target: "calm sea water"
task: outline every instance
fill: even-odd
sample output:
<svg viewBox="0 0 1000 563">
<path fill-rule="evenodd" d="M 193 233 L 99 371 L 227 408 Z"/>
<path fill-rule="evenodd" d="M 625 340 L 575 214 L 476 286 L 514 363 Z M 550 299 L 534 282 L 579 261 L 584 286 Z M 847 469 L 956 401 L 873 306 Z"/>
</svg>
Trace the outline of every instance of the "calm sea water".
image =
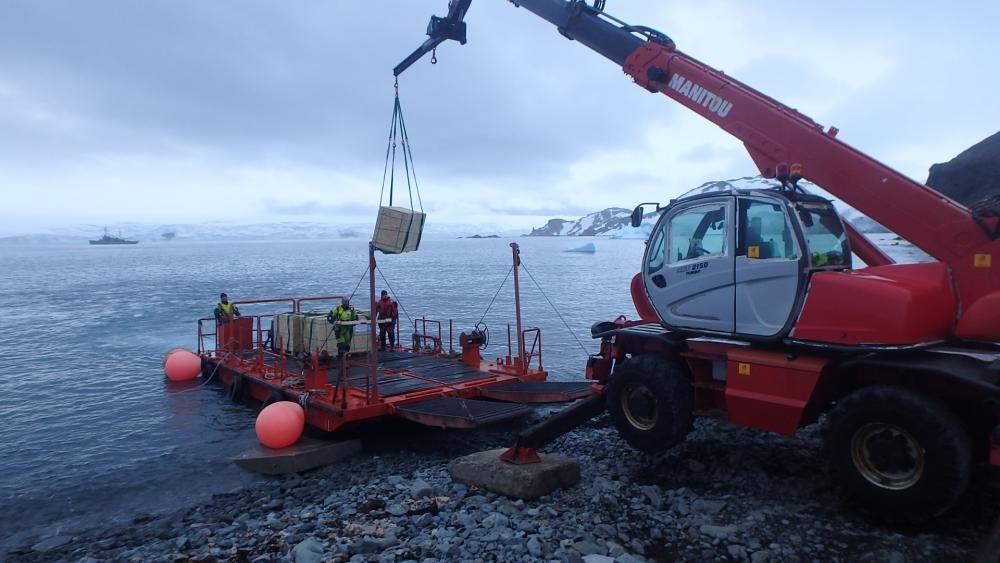
<svg viewBox="0 0 1000 563">
<path fill-rule="evenodd" d="M 228 403 L 214 386 L 182 390 L 167 387 L 161 369 L 163 353 L 176 346 L 196 346 L 196 318 L 210 316 L 220 290 L 234 299 L 352 293 L 367 267 L 367 243 L 361 241 L 206 243 L 176 241 L 125 246 L 0 246 L 0 433 L 0 550 L 40 535 L 69 534 L 96 523 L 108 527 L 127 522 L 137 514 L 173 509 L 256 480 L 227 460 L 256 444 L 253 408 Z M 641 262 L 642 240 L 596 240 L 596 254 L 563 252 L 587 240 L 526 238 L 519 240 L 526 271 L 521 278 L 524 325 L 542 328 L 544 363 L 556 379 L 581 378 L 587 353 L 597 352 L 588 330 L 593 322 L 624 314 L 634 317 L 627 284 Z M 402 306 L 401 322 L 419 316 L 455 321 L 455 336 L 480 320 L 511 267 L 511 255 L 507 239 L 439 240 L 425 240 L 419 253 L 379 257 L 379 266 Z M 509 278 L 485 318 L 493 339 L 486 354 L 506 354 L 506 324 L 513 321 L 512 283 Z M 356 306 L 367 300 L 367 280 L 356 294 Z M 558 310 L 557 315 L 542 294 L 542 289 Z M 388 287 L 379 277 L 378 290 Z"/>
</svg>

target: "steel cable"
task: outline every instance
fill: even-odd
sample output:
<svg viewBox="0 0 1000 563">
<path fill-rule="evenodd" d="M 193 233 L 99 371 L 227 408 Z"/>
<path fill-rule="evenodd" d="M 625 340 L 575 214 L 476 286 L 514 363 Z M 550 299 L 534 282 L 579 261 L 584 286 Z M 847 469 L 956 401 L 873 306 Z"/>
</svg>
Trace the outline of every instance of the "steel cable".
<svg viewBox="0 0 1000 563">
<path fill-rule="evenodd" d="M 582 350 L 588 355 L 590 355 L 590 353 L 582 343 L 570 327 L 561 314 L 558 309 L 548 297 L 540 285 L 521 260 L 521 266 L 528 275 L 553 310 Z"/>
</svg>

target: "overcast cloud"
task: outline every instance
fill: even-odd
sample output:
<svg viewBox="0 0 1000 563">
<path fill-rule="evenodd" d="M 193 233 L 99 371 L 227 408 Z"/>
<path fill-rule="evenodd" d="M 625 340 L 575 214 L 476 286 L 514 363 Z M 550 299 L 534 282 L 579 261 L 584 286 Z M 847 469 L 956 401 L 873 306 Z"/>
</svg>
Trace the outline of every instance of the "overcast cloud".
<svg viewBox="0 0 1000 563">
<path fill-rule="evenodd" d="M 351 224 L 373 220 L 379 195 L 393 95 L 391 68 L 421 42 L 428 16 L 446 11 L 447 0 L 302 1 L 298 2 L 166 0 L 145 2 L 4 0 L 0 12 L 0 234 L 26 233 L 81 222 L 326 221 Z M 433 67 L 426 58 L 401 77 L 400 90 L 425 207 L 436 223 L 488 223 L 523 229 L 557 216 L 570 218 L 607 207 L 667 199 L 705 181 L 756 173 L 740 142 L 665 97 L 652 95 L 632 84 L 614 64 L 560 36 L 552 26 L 503 0 L 474 0 L 468 16 L 469 44 L 443 46 Z M 1000 19 L 1000 2 L 957 1 L 943 4 L 897 0 L 825 2 L 694 0 L 608 0 L 607 11 L 631 23 L 649 25 L 669 34 L 682 50 L 841 131 L 840 138 L 922 182 L 931 163 L 943 161 L 1000 129 L 996 58 L 1000 45 L 993 28 Z"/>
</svg>

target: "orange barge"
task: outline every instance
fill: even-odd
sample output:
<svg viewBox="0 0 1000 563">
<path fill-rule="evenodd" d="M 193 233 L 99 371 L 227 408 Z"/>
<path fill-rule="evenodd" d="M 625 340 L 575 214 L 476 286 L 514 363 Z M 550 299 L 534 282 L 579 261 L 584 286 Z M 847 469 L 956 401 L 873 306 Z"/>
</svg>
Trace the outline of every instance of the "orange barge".
<svg viewBox="0 0 1000 563">
<path fill-rule="evenodd" d="M 488 330 L 477 324 L 475 329 L 458 337 L 460 352 L 454 352 L 452 322 L 448 321 L 448 350 L 444 348 L 443 322 L 425 318 L 414 319 L 410 345 L 379 351 L 376 342 L 376 319 L 370 315 L 367 350 L 349 352 L 339 359 L 318 347 L 291 354 L 276 333 L 272 315 L 247 315 L 223 324 L 208 318 L 198 320 L 198 352 L 201 357 L 203 376 L 225 385 L 228 397 L 237 401 L 249 396 L 266 404 L 282 400 L 296 401 L 304 408 L 307 424 L 330 433 L 350 424 L 393 415 L 425 425 L 444 428 L 470 428 L 520 416 L 532 411 L 531 404 L 567 402 L 593 395 L 597 390 L 591 381 L 549 382 L 542 361 L 541 329 L 521 327 L 519 283 L 519 246 L 512 242 L 516 337 L 513 344 L 509 325 L 507 355 L 490 362 L 480 355 L 488 340 Z M 272 303 L 285 306 L 285 313 L 300 314 L 306 302 L 340 300 L 341 295 L 234 301 L 243 305 Z M 375 311 L 375 248 L 369 245 L 369 270 L 371 311 Z"/>
</svg>

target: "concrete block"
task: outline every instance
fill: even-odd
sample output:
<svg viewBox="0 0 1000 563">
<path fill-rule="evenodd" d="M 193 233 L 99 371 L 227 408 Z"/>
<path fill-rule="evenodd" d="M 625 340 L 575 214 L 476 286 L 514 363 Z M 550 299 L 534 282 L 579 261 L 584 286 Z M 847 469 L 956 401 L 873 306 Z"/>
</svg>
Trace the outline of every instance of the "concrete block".
<svg viewBox="0 0 1000 563">
<path fill-rule="evenodd" d="M 448 470 L 453 479 L 470 486 L 477 486 L 510 497 L 529 500 L 548 494 L 558 489 L 575 485 L 580 479 L 580 469 L 577 461 L 569 457 L 557 455 L 540 455 L 542 462 L 518 466 L 501 460 L 499 456 L 506 449 L 497 449 L 477 453 L 455 459 L 449 463 Z"/>
<path fill-rule="evenodd" d="M 250 472 L 272 475 L 301 472 L 338 462 L 355 454 L 361 449 L 361 440 L 330 442 L 315 440 L 302 440 L 288 448 L 274 449 L 259 446 L 234 459 L 235 464 Z"/>
</svg>

